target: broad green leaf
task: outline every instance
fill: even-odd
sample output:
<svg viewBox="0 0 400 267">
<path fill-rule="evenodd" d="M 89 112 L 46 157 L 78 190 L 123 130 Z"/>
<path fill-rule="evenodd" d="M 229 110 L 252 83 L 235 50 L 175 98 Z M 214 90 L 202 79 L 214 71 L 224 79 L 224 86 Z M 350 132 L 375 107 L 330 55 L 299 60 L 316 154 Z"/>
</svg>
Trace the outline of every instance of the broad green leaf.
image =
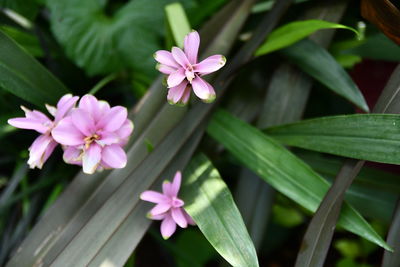
<svg viewBox="0 0 400 267">
<path fill-rule="evenodd" d="M 125 68 L 132 69 L 136 72 L 154 78 L 157 72 L 154 67 L 156 63 L 152 55 L 156 51 L 163 48 L 160 44 L 164 34 L 164 6 L 175 1 L 171 0 L 152 0 L 150 5 L 148 0 L 138 0 L 128 1 L 112 14 L 107 14 L 106 9 L 115 4 L 111 1 L 99 0 L 47 0 L 47 5 L 51 12 L 51 25 L 53 33 L 64 48 L 67 55 L 79 66 L 85 69 L 89 75 L 104 74 L 112 73 Z M 194 0 L 181 1 L 184 6 L 192 7 L 193 12 L 199 11 L 201 6 L 196 7 Z"/>
<path fill-rule="evenodd" d="M 378 114 L 357 114 L 353 115 L 347 115 L 326 117 L 308 120 L 282 126 L 270 128 L 266 130 L 267 133 L 284 144 L 327 153 L 358 159 L 395 164 L 400 164 L 400 133 L 399 129 L 400 121 L 400 115 Z"/>
<path fill-rule="evenodd" d="M 54 105 L 60 97 L 68 92 L 65 86 L 54 76 L 37 61 L 12 40 L 0 31 L 0 87 L 5 90 L 29 102 L 41 107 L 46 103 L 52 104 Z"/>
<path fill-rule="evenodd" d="M 182 197 L 185 202 L 185 209 L 191 216 L 205 236 L 218 252 L 233 266 L 258 266 L 257 255 L 253 244 L 247 231 L 241 216 L 234 202 L 231 194 L 227 186 L 221 178 L 218 172 L 204 155 L 201 154 L 194 158 L 186 169 L 184 173 L 185 178 L 182 190 Z"/>
<path fill-rule="evenodd" d="M 268 36 L 266 40 L 258 49 L 255 53 L 255 56 L 261 56 L 286 47 L 291 45 L 305 38 L 310 35 L 316 31 L 324 29 L 346 29 L 352 31 L 358 35 L 357 30 L 347 26 L 343 25 L 322 20 L 307 20 L 303 21 L 297 21 L 286 24 L 280 27 L 275 30 Z"/>
<path fill-rule="evenodd" d="M 282 50 L 283 55 L 298 66 L 302 70 L 319 81 L 327 87 L 356 105 L 365 111 L 369 110 L 368 106 L 363 96 L 356 85 L 347 73 L 325 49 L 310 40 L 303 40 L 287 48 Z"/>
<path fill-rule="evenodd" d="M 165 8 L 166 17 L 173 36 L 175 41 L 176 45 L 182 48 L 184 43 L 184 38 L 191 30 L 190 24 L 188 20 L 185 12 L 182 5 L 177 2 L 167 5 Z"/>
<path fill-rule="evenodd" d="M 108 15 L 104 12 L 108 1 L 88 0 L 83 1 L 77 0 L 48 0 L 47 5 L 51 12 L 51 22 L 52 30 L 57 39 L 64 47 L 67 55 L 75 61 L 77 65 L 84 68 L 90 75 L 111 73 L 126 67 L 130 67 L 134 69 L 154 76 L 155 72 L 154 67 L 155 63 L 152 54 L 160 48 L 158 41 L 162 37 L 163 13 L 163 7 L 169 0 L 154 0 L 151 5 L 145 0 L 139 0 L 131 1 L 121 7 L 115 14 Z"/>
<path fill-rule="evenodd" d="M 255 172 L 277 190 L 310 211 L 314 212 L 323 198 L 329 187 L 329 183 L 312 170 L 310 167 L 278 143 L 255 128 L 235 118 L 223 111 L 218 111 L 213 117 L 208 127 L 207 132 L 237 158 L 241 163 Z M 377 244 L 386 249 L 390 248 L 357 211 L 347 204 L 344 204 L 339 221 L 339 224 L 347 230 L 363 237 Z"/>
</svg>

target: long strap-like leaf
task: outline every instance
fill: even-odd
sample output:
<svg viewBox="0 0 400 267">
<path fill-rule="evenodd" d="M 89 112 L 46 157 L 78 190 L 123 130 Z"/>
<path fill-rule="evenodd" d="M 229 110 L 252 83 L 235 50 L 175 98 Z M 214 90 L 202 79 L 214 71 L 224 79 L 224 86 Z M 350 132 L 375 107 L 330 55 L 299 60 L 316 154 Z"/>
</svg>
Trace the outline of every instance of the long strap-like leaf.
<svg viewBox="0 0 400 267">
<path fill-rule="evenodd" d="M 342 204 L 345 193 L 364 164 L 364 161 L 347 160 L 329 190 L 309 225 L 302 242 L 304 249 L 299 252 L 296 262 L 296 266 L 301 267 L 316 267 L 323 266 L 331 241 Z M 400 73 L 400 67 L 398 67 L 392 75 L 390 80 L 382 93 L 373 112 L 386 112 L 389 110 L 399 112 L 400 107 L 392 105 L 400 101 L 398 92 L 400 84 L 395 85 L 393 80 L 398 81 L 398 77 Z"/>
</svg>

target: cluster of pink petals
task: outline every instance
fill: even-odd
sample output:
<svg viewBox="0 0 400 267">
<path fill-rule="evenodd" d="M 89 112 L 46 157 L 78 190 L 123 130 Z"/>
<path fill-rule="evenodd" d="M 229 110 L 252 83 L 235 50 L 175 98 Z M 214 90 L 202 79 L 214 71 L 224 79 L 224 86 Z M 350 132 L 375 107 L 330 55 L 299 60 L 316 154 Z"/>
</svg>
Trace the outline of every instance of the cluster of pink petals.
<svg viewBox="0 0 400 267">
<path fill-rule="evenodd" d="M 195 95 L 205 102 L 212 102 L 216 96 L 214 89 L 208 82 L 201 78 L 203 76 L 209 74 L 218 70 L 225 65 L 226 59 L 223 55 L 214 55 L 207 58 L 200 62 L 197 62 L 198 53 L 200 42 L 200 35 L 195 31 L 193 31 L 184 38 L 184 50 L 177 47 L 173 47 L 171 52 L 164 50 L 157 51 L 154 56 L 159 63 L 156 68 L 161 72 L 168 75 L 167 84 L 169 89 L 167 98 L 170 104 L 186 104 L 190 97 L 192 87 Z"/>
<path fill-rule="evenodd" d="M 31 169 L 36 167 L 40 169 L 52 153 L 58 144 L 52 137 L 51 132 L 57 123 L 69 113 L 79 98 L 68 94 L 61 98 L 57 104 L 57 107 L 46 105 L 46 107 L 50 114 L 54 116 L 54 121 L 50 120 L 46 115 L 39 111 L 35 110 L 32 111 L 22 106 L 21 108 L 25 113 L 25 117 L 14 118 L 7 120 L 9 124 L 17 128 L 34 130 L 42 134 L 38 137 L 37 137 L 29 149 L 29 158 L 28 163 Z"/>
<path fill-rule="evenodd" d="M 158 204 L 152 209 L 151 209 L 148 215 L 149 218 L 155 220 L 162 220 L 161 227 L 161 233 L 164 239 L 168 239 L 176 230 L 176 224 L 183 228 L 187 228 L 188 224 L 195 225 L 195 223 L 188 213 L 183 209 L 184 203 L 182 200 L 178 198 L 178 195 L 181 183 L 181 172 L 178 171 L 175 175 L 172 184 L 168 181 L 164 181 L 162 188 L 163 192 L 162 194 L 158 192 L 149 190 L 142 193 L 140 197 L 143 200 Z"/>
<path fill-rule="evenodd" d="M 82 97 L 77 108 L 75 105 L 79 98 L 67 95 L 60 99 L 56 108 L 47 106 L 50 113 L 56 118 L 52 121 L 39 111 L 30 111 L 24 108 L 26 118 L 17 118 L 8 120 L 9 124 L 19 128 L 35 130 L 42 134 L 34 142 L 30 148 L 30 157 L 28 162 L 31 168 L 38 167 L 40 169 L 53 151 L 57 144 L 61 144 L 64 150 L 63 158 L 65 162 L 71 164 L 82 165 L 85 173 L 91 174 L 98 170 L 113 168 L 121 168 L 125 167 L 127 160 L 126 154 L 122 147 L 126 144 L 133 130 L 133 124 L 127 117 L 127 112 L 126 108 L 119 106 L 111 107 L 107 102 L 97 100 L 93 95 L 86 95 Z"/>
</svg>

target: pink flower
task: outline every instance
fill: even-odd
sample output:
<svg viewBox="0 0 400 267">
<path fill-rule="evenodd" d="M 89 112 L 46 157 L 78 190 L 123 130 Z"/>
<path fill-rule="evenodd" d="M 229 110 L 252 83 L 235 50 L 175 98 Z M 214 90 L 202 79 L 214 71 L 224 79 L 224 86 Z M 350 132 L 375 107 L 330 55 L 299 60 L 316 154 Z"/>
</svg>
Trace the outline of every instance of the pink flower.
<svg viewBox="0 0 400 267">
<path fill-rule="evenodd" d="M 35 110 L 32 111 L 22 106 L 21 108 L 25 113 L 25 117 L 14 118 L 7 120 L 9 124 L 17 128 L 34 130 L 42 134 L 34 140 L 29 149 L 29 158 L 28 163 L 31 169 L 36 167 L 41 169 L 57 145 L 57 142 L 52 138 L 51 131 L 63 117 L 67 115 L 74 106 L 79 98 L 68 94 L 62 97 L 57 104 L 57 108 L 47 105 L 46 107 L 50 114 L 55 117 L 54 121 L 50 120 L 46 115 L 39 111 Z"/>
<path fill-rule="evenodd" d="M 168 75 L 167 83 L 169 89 L 167 99 L 172 104 L 180 103 L 185 105 L 188 101 L 191 93 L 191 86 L 196 95 L 205 102 L 212 102 L 215 98 L 216 95 L 213 87 L 200 76 L 209 74 L 218 70 L 225 65 L 226 59 L 223 55 L 213 55 L 198 63 L 197 61 L 198 51 L 200 43 L 200 39 L 199 34 L 195 31 L 193 31 L 184 38 L 184 51 L 177 47 L 173 47 L 171 52 L 164 50 L 157 51 L 154 55 L 155 58 L 159 63 L 156 68 L 161 72 Z"/>
<path fill-rule="evenodd" d="M 176 224 L 183 228 L 186 228 L 188 224 L 195 225 L 195 223 L 193 220 L 186 212 L 183 208 L 184 202 L 178 198 L 178 195 L 181 183 L 181 172 L 178 171 L 175 175 L 172 184 L 168 181 L 164 181 L 163 186 L 163 194 L 158 192 L 149 190 L 142 193 L 140 197 L 143 200 L 158 204 L 149 212 L 148 216 L 150 219 L 157 220 L 162 220 L 161 227 L 161 233 L 164 239 L 168 239 L 176 230 Z"/>
<path fill-rule="evenodd" d="M 55 140 L 64 146 L 64 160 L 68 163 L 82 165 L 85 173 L 91 174 L 98 170 L 105 168 L 124 168 L 127 162 L 127 157 L 125 152 L 122 148 L 126 143 L 133 130 L 133 123 L 127 117 L 127 109 L 121 106 L 110 107 L 108 103 L 104 101 L 98 101 L 93 95 L 84 95 L 79 102 L 79 107 L 71 111 L 70 115 L 61 120 L 56 127 L 52 130 L 52 134 Z"/>
</svg>

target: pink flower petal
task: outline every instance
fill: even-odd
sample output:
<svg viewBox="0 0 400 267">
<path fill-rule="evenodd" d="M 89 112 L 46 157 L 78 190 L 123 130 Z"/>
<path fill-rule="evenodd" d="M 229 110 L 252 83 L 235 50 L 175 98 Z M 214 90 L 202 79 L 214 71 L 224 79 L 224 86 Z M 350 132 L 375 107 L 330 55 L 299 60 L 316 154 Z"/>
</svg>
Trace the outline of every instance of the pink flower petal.
<svg viewBox="0 0 400 267">
<path fill-rule="evenodd" d="M 172 193 L 172 186 L 170 182 L 171 181 L 165 180 L 162 185 L 163 194 L 171 198 L 175 196 Z"/>
<path fill-rule="evenodd" d="M 75 126 L 76 128 L 80 130 L 82 134 L 86 136 L 90 136 L 95 133 L 95 123 L 91 115 L 86 110 L 80 108 L 73 110 L 70 117 L 71 117 L 72 122 Z"/>
<path fill-rule="evenodd" d="M 79 103 L 79 109 L 82 109 L 87 111 L 94 120 L 96 122 L 98 121 L 99 117 L 100 116 L 101 116 L 100 110 L 100 106 L 99 102 L 95 96 L 86 94 L 82 97 Z"/>
<path fill-rule="evenodd" d="M 29 149 L 30 153 L 29 152 L 29 157 L 28 164 L 32 169 L 36 167 L 40 169 L 42 168 L 45 162 L 49 157 L 54 150 L 54 149 L 57 145 L 57 144 L 50 135 L 40 135 L 32 144 Z"/>
<path fill-rule="evenodd" d="M 47 132 L 50 128 L 49 128 L 52 124 L 52 123 L 49 119 L 46 123 L 42 123 L 44 122 L 35 119 L 27 118 L 19 117 L 21 118 L 17 118 L 9 119 L 7 123 L 17 128 L 34 130 L 38 132 L 43 134 Z"/>
<path fill-rule="evenodd" d="M 164 219 L 166 215 L 165 213 L 156 215 L 151 215 L 149 212 L 147 216 L 147 217 L 153 220 L 162 220 Z"/>
<path fill-rule="evenodd" d="M 183 82 L 177 86 L 170 88 L 169 87 L 167 99 L 170 103 L 171 104 L 175 104 L 179 102 L 184 94 L 185 90 L 187 86 L 187 82 L 185 81 Z"/>
<path fill-rule="evenodd" d="M 48 112 L 54 117 L 55 117 L 57 110 L 57 108 L 53 106 L 46 104 L 45 105 L 45 106 Z"/>
<path fill-rule="evenodd" d="M 184 52 L 179 48 L 177 47 L 172 47 L 172 55 L 176 62 L 181 66 L 184 68 L 188 67 L 190 64 L 190 63 Z"/>
<path fill-rule="evenodd" d="M 101 148 L 98 144 L 94 143 L 92 143 L 89 147 L 89 148 L 85 150 L 83 156 L 82 160 L 83 172 L 89 174 L 93 174 L 97 168 L 100 162 L 102 149 Z"/>
<path fill-rule="evenodd" d="M 185 217 L 187 222 L 188 222 L 188 224 L 192 225 L 196 225 L 196 224 L 190 215 L 184 210 L 183 209 L 183 213 Z"/>
<path fill-rule="evenodd" d="M 101 158 L 107 165 L 108 166 L 112 168 L 124 168 L 126 165 L 127 161 L 127 157 L 125 151 L 118 145 L 113 144 L 115 145 L 109 145 L 104 147 L 101 154 Z"/>
<path fill-rule="evenodd" d="M 82 131 L 78 130 L 72 122 L 71 117 L 68 116 L 60 121 L 57 125 L 52 131 L 51 133 L 54 139 L 59 143 L 64 145 L 73 146 L 81 145 L 85 143 L 84 138 L 86 137 L 80 132 Z"/>
<path fill-rule="evenodd" d="M 58 102 L 57 105 L 57 109 L 54 116 L 55 118 L 55 122 L 57 122 L 67 115 L 70 110 L 74 107 L 79 98 L 80 97 L 75 96 L 74 98 L 71 94 L 66 94 L 68 95 L 64 95 Z"/>
<path fill-rule="evenodd" d="M 177 171 L 174 177 L 173 181 L 171 185 L 171 194 L 176 197 L 177 197 L 181 184 L 181 178 L 182 176 L 180 171 Z"/>
<path fill-rule="evenodd" d="M 218 70 L 224 66 L 226 62 L 226 58 L 224 56 L 220 55 L 214 55 L 205 59 L 199 63 L 193 66 L 194 70 L 199 73 L 203 75 L 205 75 L 214 72 Z"/>
<path fill-rule="evenodd" d="M 168 87 L 174 87 L 182 83 L 182 81 L 186 78 L 185 73 L 183 70 L 184 69 L 178 69 L 177 71 L 169 75 L 167 81 Z"/>
<path fill-rule="evenodd" d="M 200 43 L 200 37 L 197 31 L 192 31 L 192 32 L 185 36 L 184 43 L 184 50 L 186 55 L 188 59 L 191 64 L 195 64 L 197 63 L 197 59 L 198 51 Z"/>
<path fill-rule="evenodd" d="M 154 203 L 164 203 L 169 202 L 169 198 L 158 192 L 150 190 L 146 190 L 148 191 L 144 191 L 140 196 L 140 199 L 146 201 Z"/>
<path fill-rule="evenodd" d="M 109 145 L 116 144 L 120 142 L 120 138 L 116 133 L 112 132 L 101 132 L 100 134 L 101 138 L 100 139 L 96 141 L 99 145 L 103 147 L 107 145 Z"/>
<path fill-rule="evenodd" d="M 115 106 L 108 111 L 98 122 L 96 126 L 98 129 L 102 129 L 103 131 L 107 131 L 112 132 L 117 130 L 123 125 L 127 118 L 127 110 L 125 107 L 119 106 Z"/>
<path fill-rule="evenodd" d="M 96 122 L 97 122 L 111 110 L 109 103 L 103 100 L 99 100 L 98 102 L 98 106 L 99 110 L 98 116 L 94 116 Z"/>
<path fill-rule="evenodd" d="M 153 216 L 158 215 L 164 213 L 170 209 L 171 207 L 172 206 L 168 203 L 160 203 L 155 206 L 155 207 L 151 209 L 150 214 Z"/>
<path fill-rule="evenodd" d="M 176 68 L 162 64 L 157 64 L 156 67 L 156 69 L 162 73 L 166 74 L 168 75 L 177 71 L 177 68 Z"/>
<path fill-rule="evenodd" d="M 134 127 L 134 125 L 131 120 L 127 119 L 119 129 L 115 132 L 119 137 L 121 139 L 125 139 L 129 138 L 133 131 Z"/>
<path fill-rule="evenodd" d="M 35 110 L 32 111 L 23 106 L 21 106 L 21 109 L 24 111 L 25 115 L 26 118 L 33 119 L 38 121 L 42 121 L 44 123 L 48 121 L 51 121 L 46 115 L 39 111 Z"/>
<path fill-rule="evenodd" d="M 171 52 L 164 50 L 159 50 L 154 54 L 154 58 L 160 63 L 167 66 L 172 67 L 176 69 L 179 68 L 179 65 L 175 60 L 171 53 Z"/>
<path fill-rule="evenodd" d="M 180 102 L 185 105 L 187 104 L 190 98 L 191 93 L 191 89 L 190 87 L 186 87 L 186 88 Z"/>
<path fill-rule="evenodd" d="M 82 162 L 83 150 L 76 147 L 70 146 L 69 146 L 64 150 L 63 157 L 64 161 L 69 164 L 80 165 L 82 165 Z"/>
<path fill-rule="evenodd" d="M 174 220 L 172 218 L 170 214 L 167 214 L 161 224 L 161 233 L 164 239 L 168 239 L 174 233 L 176 229 L 176 224 Z"/>
<path fill-rule="evenodd" d="M 207 82 L 201 78 L 197 76 L 196 77 L 192 82 L 192 85 L 194 93 L 201 99 L 206 102 L 212 102 L 215 98 L 215 92 L 212 86 Z"/>
<path fill-rule="evenodd" d="M 188 223 L 187 224 L 186 218 L 183 213 L 181 208 L 172 208 L 171 210 L 171 214 L 173 219 L 180 227 L 185 228 L 186 228 Z"/>
</svg>

